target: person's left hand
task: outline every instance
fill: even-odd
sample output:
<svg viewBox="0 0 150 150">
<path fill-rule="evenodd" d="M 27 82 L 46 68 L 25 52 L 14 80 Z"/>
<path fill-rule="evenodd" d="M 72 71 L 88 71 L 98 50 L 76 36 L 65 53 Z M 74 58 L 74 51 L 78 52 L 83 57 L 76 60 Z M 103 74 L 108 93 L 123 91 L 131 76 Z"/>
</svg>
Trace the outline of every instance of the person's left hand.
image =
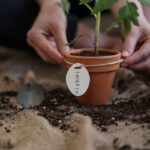
<svg viewBox="0 0 150 150">
<path fill-rule="evenodd" d="M 144 16 L 143 15 L 139 21 L 140 25 L 139 27 L 133 26 L 130 32 L 127 37 L 126 37 L 124 41 L 123 48 L 122 57 L 124 57 L 124 61 L 121 65 L 122 67 L 126 67 L 130 69 L 132 69 L 136 71 L 140 71 L 148 73 L 150 73 L 150 25 L 148 21 L 146 20 Z"/>
</svg>

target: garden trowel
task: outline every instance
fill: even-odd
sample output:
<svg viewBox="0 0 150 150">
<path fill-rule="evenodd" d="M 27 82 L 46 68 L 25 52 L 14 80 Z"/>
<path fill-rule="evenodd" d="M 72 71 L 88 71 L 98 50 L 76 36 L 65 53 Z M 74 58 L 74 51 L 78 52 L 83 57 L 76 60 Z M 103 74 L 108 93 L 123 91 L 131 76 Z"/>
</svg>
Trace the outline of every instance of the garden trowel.
<svg viewBox="0 0 150 150">
<path fill-rule="evenodd" d="M 35 76 L 33 72 L 31 71 L 29 71 L 25 77 L 24 81 L 24 85 L 19 89 L 17 98 L 18 102 L 18 103 L 23 105 L 23 107 L 27 107 L 39 105 L 44 99 L 44 87 L 36 83 L 35 78 Z"/>
</svg>

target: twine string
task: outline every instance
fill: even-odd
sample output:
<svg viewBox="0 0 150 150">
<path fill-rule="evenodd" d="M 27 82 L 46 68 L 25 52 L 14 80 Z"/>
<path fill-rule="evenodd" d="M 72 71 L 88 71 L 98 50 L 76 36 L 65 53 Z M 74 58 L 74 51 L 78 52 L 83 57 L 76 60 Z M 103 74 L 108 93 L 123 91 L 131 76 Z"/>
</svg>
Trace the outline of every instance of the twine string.
<svg viewBox="0 0 150 150">
<path fill-rule="evenodd" d="M 112 65 L 118 64 L 124 61 L 122 60 L 124 59 L 121 59 L 113 62 L 102 64 L 97 64 L 87 65 L 83 65 L 86 67 L 100 67 Z M 76 64 L 71 62 L 70 62 L 66 60 L 64 60 L 64 62 L 70 65 Z"/>
</svg>

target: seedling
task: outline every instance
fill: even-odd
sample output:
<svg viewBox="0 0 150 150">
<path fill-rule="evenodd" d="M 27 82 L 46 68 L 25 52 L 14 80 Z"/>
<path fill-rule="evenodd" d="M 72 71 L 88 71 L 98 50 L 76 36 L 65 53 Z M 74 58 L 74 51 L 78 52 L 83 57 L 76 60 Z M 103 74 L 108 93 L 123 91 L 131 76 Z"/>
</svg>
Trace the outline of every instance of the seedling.
<svg viewBox="0 0 150 150">
<path fill-rule="evenodd" d="M 94 51 L 95 55 L 98 55 L 97 49 L 99 46 L 99 40 L 101 20 L 101 16 L 102 12 L 106 10 L 111 8 L 113 4 L 117 3 L 119 1 L 117 0 L 80 0 L 80 5 L 84 5 L 88 8 L 91 13 L 91 14 L 95 19 L 95 30 L 94 47 Z M 139 26 L 138 19 L 139 13 L 138 15 L 137 7 L 134 2 L 130 2 L 127 0 L 126 1 L 126 5 L 121 8 L 120 8 L 117 20 L 114 22 L 112 24 L 107 30 L 108 31 L 115 27 L 115 28 L 120 26 L 122 24 L 124 27 L 124 36 L 125 36 L 129 33 L 131 29 L 131 25 L 133 24 L 137 26 Z M 145 5 L 150 6 L 150 1 L 148 0 L 137 0 L 140 2 Z M 94 6 L 93 7 L 89 4 L 92 2 L 94 2 Z"/>
<path fill-rule="evenodd" d="M 111 8 L 113 4 L 117 3 L 120 0 L 79 0 L 79 4 L 81 5 L 85 5 L 89 10 L 91 13 L 91 14 L 95 19 L 95 36 L 92 43 L 93 43 L 94 47 L 94 53 L 97 57 L 98 53 L 98 49 L 100 36 L 101 16 L 102 12 L 106 10 Z M 121 23 L 124 27 L 124 31 L 123 35 L 125 36 L 129 33 L 131 29 L 131 25 L 133 24 L 137 26 L 139 26 L 138 19 L 139 13 L 138 15 L 137 7 L 134 2 L 130 2 L 127 0 L 126 1 L 126 5 L 121 8 L 120 9 L 118 13 L 118 17 L 116 21 L 111 24 L 107 31 L 108 33 L 112 28 L 116 28 L 120 27 Z M 61 0 L 61 2 L 63 6 L 65 12 L 68 13 L 70 9 L 70 4 L 68 0 Z M 141 3 L 145 5 L 150 7 L 150 0 L 137 0 Z M 77 40 L 76 38 L 68 44 L 69 46 Z M 90 4 L 92 2 L 94 2 L 93 8 Z M 87 35 L 81 35 L 77 38 L 79 38 L 83 36 L 89 36 Z M 88 39 L 91 41 L 92 41 L 90 38 Z"/>
<path fill-rule="evenodd" d="M 92 40 L 93 46 L 95 50 L 91 51 L 93 48 L 87 49 L 89 48 L 80 48 L 76 50 L 67 51 L 64 55 L 65 66 L 69 69 L 67 73 L 66 80 L 68 87 L 73 94 L 77 96 L 78 101 L 83 104 L 94 105 L 102 105 L 107 104 L 109 100 L 109 96 L 113 81 L 115 73 L 120 67 L 120 62 L 122 61 L 121 56 L 121 52 L 114 50 L 109 50 L 109 49 L 98 51 L 99 36 L 100 34 L 101 16 L 102 12 L 107 9 L 109 9 L 119 0 L 80 0 L 80 5 L 84 5 L 88 8 L 92 15 L 95 19 L 95 36 Z M 124 35 L 127 35 L 131 29 L 131 24 L 138 26 L 138 15 L 137 6 L 132 2 L 126 1 L 126 5 L 121 8 L 118 13 L 118 19 L 112 24 L 108 30 L 114 27 L 118 27 L 120 24 L 124 24 Z M 149 0 L 138 0 L 141 2 L 150 6 Z M 80 73 L 76 75 L 76 69 L 73 67 L 78 67 L 82 65 L 81 70 L 79 67 Z M 83 67 L 87 71 L 83 75 Z M 93 2 L 92 5 L 90 5 L 90 2 Z M 80 84 L 76 83 L 78 80 Z M 100 57 L 94 57 L 100 55 Z M 111 57 L 105 57 L 109 55 Z M 80 77 L 77 80 L 76 77 Z M 83 35 L 79 36 L 80 37 Z"/>
<path fill-rule="evenodd" d="M 91 14 L 95 19 L 95 30 L 94 45 L 94 54 L 97 55 L 98 55 L 98 49 L 97 51 L 99 44 L 99 40 L 101 20 L 101 15 L 103 11 L 111 8 L 113 4 L 117 3 L 119 1 L 117 0 L 80 0 L 80 5 L 84 5 L 88 8 L 91 13 Z M 138 15 L 137 7 L 134 2 L 130 2 L 127 0 L 126 1 L 126 5 L 121 8 L 120 7 L 118 19 L 114 22 L 113 21 L 112 25 L 106 30 L 109 31 L 114 27 L 119 27 L 122 23 L 124 27 L 124 36 L 125 36 L 129 33 L 131 29 L 131 25 L 133 24 L 137 26 L 139 26 L 138 19 L 139 13 Z M 137 0 L 140 2 L 145 5 L 149 6 L 150 8 L 150 0 Z M 92 2 L 94 2 L 94 6 L 93 7 L 89 4 Z"/>
</svg>

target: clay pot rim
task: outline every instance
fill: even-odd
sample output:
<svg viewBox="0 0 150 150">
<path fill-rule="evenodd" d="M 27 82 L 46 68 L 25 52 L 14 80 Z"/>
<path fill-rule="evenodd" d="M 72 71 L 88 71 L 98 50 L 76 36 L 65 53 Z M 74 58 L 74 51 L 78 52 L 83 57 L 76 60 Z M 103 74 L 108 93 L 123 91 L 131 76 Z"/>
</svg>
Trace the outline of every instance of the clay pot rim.
<svg viewBox="0 0 150 150">
<path fill-rule="evenodd" d="M 92 57 L 88 56 L 81 56 L 77 55 L 79 56 L 71 55 L 71 53 L 75 53 L 83 51 L 90 51 L 94 49 L 95 48 L 79 48 L 77 49 L 68 51 L 64 53 L 65 58 L 66 57 L 73 58 L 86 59 L 84 60 L 89 59 L 87 60 L 92 59 L 90 60 L 97 59 L 107 59 L 114 58 L 118 56 L 122 56 L 121 55 L 120 51 L 115 50 L 113 49 L 99 48 L 97 49 L 100 50 L 109 52 L 114 53 L 114 55 L 108 56 L 95 56 L 97 57 L 91 56 Z"/>
</svg>

